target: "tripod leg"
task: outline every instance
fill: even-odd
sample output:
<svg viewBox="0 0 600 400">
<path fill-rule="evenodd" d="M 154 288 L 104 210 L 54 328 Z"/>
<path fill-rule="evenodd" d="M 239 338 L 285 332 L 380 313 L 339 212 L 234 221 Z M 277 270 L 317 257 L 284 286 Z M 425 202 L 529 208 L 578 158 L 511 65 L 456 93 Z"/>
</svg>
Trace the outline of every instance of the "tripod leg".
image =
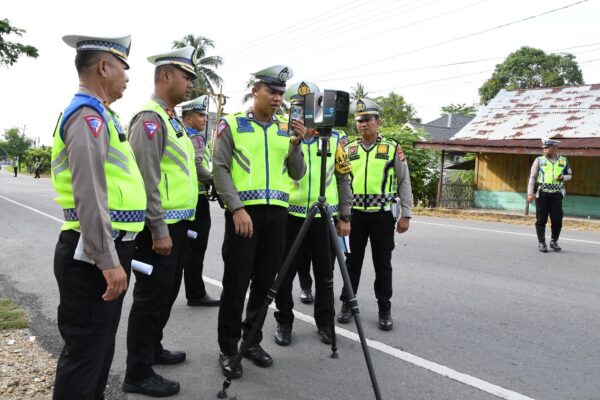
<svg viewBox="0 0 600 400">
<path fill-rule="evenodd" d="M 221 391 L 218 392 L 217 397 L 221 399 L 227 398 L 227 394 L 226 390 L 230 387 L 232 380 L 232 376 L 246 353 L 260 326 L 264 323 L 269 305 L 271 304 L 277 293 L 300 246 L 318 210 L 316 206 L 311 209 L 287 255 L 283 264 L 266 296 L 264 303 L 261 308 L 258 316 L 251 328 L 246 338 L 243 342 L 239 352 L 234 359 L 230 367 L 230 372 L 223 382 Z"/>
<path fill-rule="evenodd" d="M 345 258 L 337 240 L 337 233 L 331 216 L 329 210 L 325 209 L 322 213 L 322 218 L 326 215 L 329 221 L 329 228 L 332 245 L 335 251 L 346 290 L 346 294 L 350 305 L 357 329 L 358 334 L 370 377 L 376 400 L 381 400 L 381 395 L 377 380 L 373 366 L 359 313 L 358 303 L 352 290 L 350 279 L 345 262 Z"/>
</svg>

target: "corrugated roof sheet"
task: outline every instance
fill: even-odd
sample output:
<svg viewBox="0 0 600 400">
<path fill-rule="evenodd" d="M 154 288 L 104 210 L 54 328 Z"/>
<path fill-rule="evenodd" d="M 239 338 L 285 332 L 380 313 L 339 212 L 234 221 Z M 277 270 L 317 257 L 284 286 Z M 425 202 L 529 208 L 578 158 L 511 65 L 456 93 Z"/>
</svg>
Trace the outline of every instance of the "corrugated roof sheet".
<svg viewBox="0 0 600 400">
<path fill-rule="evenodd" d="M 422 128 L 428 135 L 431 140 L 446 140 L 452 137 L 473 119 L 473 117 L 468 117 L 457 114 L 452 114 L 452 118 L 449 118 L 449 115 L 444 115 L 437 119 L 424 124 L 412 122 L 409 124 L 416 129 Z"/>
<path fill-rule="evenodd" d="M 426 141 L 412 143 L 414 148 L 424 148 L 453 151 L 492 153 L 537 154 L 542 154 L 541 141 L 538 139 L 508 139 L 498 140 L 476 139 L 466 139 L 464 140 Z M 562 139 L 558 147 L 558 153 L 566 155 L 575 155 L 600 156 L 600 137 L 595 138 L 582 138 L 578 139 L 570 138 Z"/>
<path fill-rule="evenodd" d="M 478 114 L 475 118 L 454 136 L 451 140 L 459 140 L 482 139 L 486 140 L 525 139 L 539 139 L 545 137 L 560 139 L 565 138 L 600 138 L 600 84 L 580 86 L 511 91 L 501 90 L 497 96 L 485 107 Z"/>
</svg>

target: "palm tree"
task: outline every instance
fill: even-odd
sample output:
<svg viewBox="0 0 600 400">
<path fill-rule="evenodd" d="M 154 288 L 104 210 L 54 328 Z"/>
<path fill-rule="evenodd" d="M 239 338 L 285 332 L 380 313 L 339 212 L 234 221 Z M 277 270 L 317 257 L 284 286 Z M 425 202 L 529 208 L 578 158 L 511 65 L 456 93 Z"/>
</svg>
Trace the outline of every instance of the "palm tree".
<svg viewBox="0 0 600 400">
<path fill-rule="evenodd" d="M 194 92 L 192 97 L 197 97 L 203 94 L 216 92 L 216 87 L 221 86 L 223 82 L 222 78 L 213 70 L 216 69 L 223 64 L 223 59 L 219 56 L 206 56 L 207 48 L 214 48 L 214 41 L 202 36 L 195 36 L 192 34 L 188 34 L 181 40 L 175 40 L 173 43 L 173 48 L 180 48 L 188 46 L 193 46 L 196 50 L 196 56 L 198 60 L 195 69 L 199 79 L 194 81 Z"/>
<path fill-rule="evenodd" d="M 365 87 L 361 82 L 357 82 L 356 86 L 350 87 L 352 88 L 352 92 L 350 95 L 351 99 L 354 100 L 363 98 L 367 98 L 368 92 L 366 92 Z"/>
</svg>

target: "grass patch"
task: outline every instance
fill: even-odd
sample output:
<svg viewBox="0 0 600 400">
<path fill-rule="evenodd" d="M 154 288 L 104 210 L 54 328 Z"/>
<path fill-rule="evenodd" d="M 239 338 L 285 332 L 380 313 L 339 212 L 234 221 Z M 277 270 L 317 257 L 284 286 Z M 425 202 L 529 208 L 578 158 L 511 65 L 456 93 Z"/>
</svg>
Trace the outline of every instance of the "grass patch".
<svg viewBox="0 0 600 400">
<path fill-rule="evenodd" d="M 20 329 L 27 328 L 29 324 L 27 317 L 25 312 L 16 305 L 12 300 L 5 298 L 0 298 L 0 330 L 15 329 Z"/>
</svg>

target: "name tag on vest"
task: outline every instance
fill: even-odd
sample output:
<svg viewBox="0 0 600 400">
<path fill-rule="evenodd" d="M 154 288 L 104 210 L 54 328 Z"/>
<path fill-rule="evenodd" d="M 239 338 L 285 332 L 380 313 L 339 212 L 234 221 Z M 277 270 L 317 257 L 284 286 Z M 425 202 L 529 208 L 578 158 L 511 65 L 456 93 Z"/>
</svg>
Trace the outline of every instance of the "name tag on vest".
<svg viewBox="0 0 600 400">
<path fill-rule="evenodd" d="M 175 131 L 177 135 L 177 137 L 181 137 L 183 134 L 183 128 L 176 118 L 170 118 L 169 121 L 171 125 Z"/>
</svg>

